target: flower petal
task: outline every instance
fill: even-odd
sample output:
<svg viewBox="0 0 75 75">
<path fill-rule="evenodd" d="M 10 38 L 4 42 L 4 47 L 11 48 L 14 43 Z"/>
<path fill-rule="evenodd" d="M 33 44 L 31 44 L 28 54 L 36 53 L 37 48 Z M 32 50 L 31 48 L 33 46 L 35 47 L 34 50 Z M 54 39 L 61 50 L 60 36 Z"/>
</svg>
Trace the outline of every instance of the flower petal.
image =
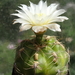
<svg viewBox="0 0 75 75">
<path fill-rule="evenodd" d="M 29 1 L 30 3 L 30 8 L 29 6 L 30 11 L 34 16 L 35 12 L 35 7 L 36 5 Z"/>
<path fill-rule="evenodd" d="M 47 15 L 49 15 L 53 14 L 54 10 L 55 12 L 59 4 L 55 3 L 53 3 L 47 7 Z"/>
<path fill-rule="evenodd" d="M 51 22 L 48 23 L 57 22 L 63 22 L 64 20 L 68 20 L 68 18 L 64 16 L 60 16 L 58 17 L 57 17 L 49 21 Z"/>
<path fill-rule="evenodd" d="M 47 27 L 41 26 L 33 26 L 32 29 L 35 33 L 38 33 L 43 32 L 47 30 Z"/>
<path fill-rule="evenodd" d="M 38 5 L 35 6 L 35 13 L 38 14 L 43 14 L 41 13 L 45 14 L 44 13 L 46 14 L 47 6 L 47 2 L 46 1 L 44 2 L 41 0 L 40 1 L 38 4 Z"/>
<path fill-rule="evenodd" d="M 20 27 L 20 31 L 22 31 L 27 30 L 31 28 L 31 25 L 21 25 Z"/>
<path fill-rule="evenodd" d="M 56 18 L 58 21 L 59 22 L 64 22 L 62 21 L 66 20 L 70 19 L 64 16 L 60 16 Z"/>
<path fill-rule="evenodd" d="M 40 7 L 42 8 L 39 8 L 41 12 L 41 13 L 46 14 L 47 8 L 47 1 L 43 2 L 43 5 Z"/>
<path fill-rule="evenodd" d="M 41 0 L 40 1 L 38 4 L 40 11 L 42 9 L 43 5 L 44 2 Z"/>
<path fill-rule="evenodd" d="M 21 18 L 17 18 L 19 19 L 14 19 L 14 23 L 13 24 L 17 23 L 26 24 L 30 24 L 30 23 L 23 19 Z"/>
<path fill-rule="evenodd" d="M 35 15 L 34 17 L 33 15 L 29 10 L 25 10 L 25 13 L 30 20 L 29 21 L 33 23 L 37 22 L 36 21 Z"/>
<path fill-rule="evenodd" d="M 58 16 L 66 12 L 64 9 L 59 9 L 61 10 L 57 10 L 49 17 L 52 17 L 53 18 Z"/>
<path fill-rule="evenodd" d="M 25 12 L 25 10 L 29 10 L 28 9 L 27 5 L 23 4 L 20 5 L 22 6 L 17 6 Z"/>
<path fill-rule="evenodd" d="M 43 25 L 53 31 L 56 31 L 61 32 L 60 25 L 59 25 L 55 23 L 47 25 Z"/>
<path fill-rule="evenodd" d="M 29 9 L 31 9 L 26 6 L 27 5 L 20 4 L 24 7 L 18 7 L 21 8 L 24 12 L 25 13 L 21 12 L 20 13 L 20 9 L 18 12 L 22 15 L 25 17 L 26 16 L 27 17 L 30 19 L 28 21 L 32 22 L 31 21 L 34 23 L 34 20 L 36 22 L 35 16 L 33 16 L 33 15 L 30 11 Z M 24 14 L 22 14 L 22 13 L 23 13 Z M 24 15 L 25 15 L 25 16 L 24 16 Z"/>
<path fill-rule="evenodd" d="M 10 14 L 12 15 L 25 19 L 23 15 L 16 13 L 14 14 Z"/>
<path fill-rule="evenodd" d="M 29 22 L 30 19 L 24 12 L 20 10 L 15 10 L 19 13 L 14 14 L 10 14 L 18 17 L 19 17 L 25 20 L 28 20 Z"/>
</svg>

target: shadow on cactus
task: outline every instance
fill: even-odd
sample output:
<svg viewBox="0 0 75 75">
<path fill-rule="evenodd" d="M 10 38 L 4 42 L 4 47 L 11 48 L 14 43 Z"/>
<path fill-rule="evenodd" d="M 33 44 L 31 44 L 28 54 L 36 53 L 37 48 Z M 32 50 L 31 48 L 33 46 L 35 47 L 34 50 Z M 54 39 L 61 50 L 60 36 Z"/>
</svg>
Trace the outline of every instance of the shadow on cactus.
<svg viewBox="0 0 75 75">
<path fill-rule="evenodd" d="M 61 26 L 56 23 L 57 22 L 63 22 L 64 20 L 68 20 L 68 18 L 64 16 L 59 16 L 64 13 L 65 13 L 65 10 L 63 9 L 57 9 L 57 8 L 59 4 L 55 3 L 53 3 L 48 6 L 47 5 L 47 1 L 44 2 L 41 0 L 37 5 L 32 3 L 33 2 L 30 2 L 30 6 L 25 6 L 27 5 L 22 4 L 18 7 L 22 10 L 16 10 L 18 13 L 11 14 L 18 17 L 20 17 L 14 20 L 14 24 L 17 23 L 21 23 L 20 30 L 21 31 L 27 30 L 31 28 L 35 34 L 35 36 L 30 39 L 27 39 L 23 40 L 17 48 L 16 50 L 16 54 L 13 70 L 12 75 L 67 75 L 68 71 L 68 63 L 70 59 L 69 55 L 66 50 L 64 46 L 57 40 L 55 36 L 50 36 L 44 35 L 44 32 L 48 29 L 49 29 L 55 32 L 58 31 L 60 32 L 61 31 L 60 27 Z"/>
</svg>

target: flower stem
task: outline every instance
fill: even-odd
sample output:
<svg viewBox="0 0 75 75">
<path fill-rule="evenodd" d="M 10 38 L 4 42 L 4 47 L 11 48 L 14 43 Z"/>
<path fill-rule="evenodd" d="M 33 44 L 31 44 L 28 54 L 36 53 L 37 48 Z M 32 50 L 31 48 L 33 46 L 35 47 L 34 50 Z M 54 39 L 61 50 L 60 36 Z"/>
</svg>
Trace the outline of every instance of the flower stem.
<svg viewBox="0 0 75 75">
<path fill-rule="evenodd" d="M 34 33 L 36 34 L 35 42 L 38 44 L 42 44 L 43 34 L 38 34 Z"/>
</svg>

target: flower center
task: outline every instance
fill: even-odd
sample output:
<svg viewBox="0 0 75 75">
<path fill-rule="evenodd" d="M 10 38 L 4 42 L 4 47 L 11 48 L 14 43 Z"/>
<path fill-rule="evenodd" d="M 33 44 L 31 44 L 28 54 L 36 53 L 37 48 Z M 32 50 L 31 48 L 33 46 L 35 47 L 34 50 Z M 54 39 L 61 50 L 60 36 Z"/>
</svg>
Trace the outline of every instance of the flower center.
<svg viewBox="0 0 75 75">
<path fill-rule="evenodd" d="M 44 15 L 43 13 L 39 13 L 37 14 L 39 18 L 40 17 Z"/>
</svg>

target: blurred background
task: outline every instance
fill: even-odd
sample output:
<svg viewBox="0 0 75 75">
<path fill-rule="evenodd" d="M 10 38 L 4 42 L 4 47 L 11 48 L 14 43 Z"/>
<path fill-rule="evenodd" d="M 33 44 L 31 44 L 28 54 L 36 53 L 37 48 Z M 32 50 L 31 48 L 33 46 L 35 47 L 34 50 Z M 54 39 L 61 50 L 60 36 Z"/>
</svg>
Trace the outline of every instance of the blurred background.
<svg viewBox="0 0 75 75">
<path fill-rule="evenodd" d="M 4 0 L 0 0 L 0 75 L 11 75 L 13 65 L 15 57 L 15 50 L 16 48 L 22 40 L 30 38 L 30 36 L 34 34 L 31 30 L 26 31 L 22 32 L 19 32 L 19 28 L 20 24 L 17 24 L 13 25 L 13 21 L 15 17 L 16 19 L 16 17 L 9 15 L 16 12 L 14 11 L 19 8 L 17 7 L 21 4 L 24 4 L 29 5 L 29 1 L 29 0 Z M 64 15 L 68 17 L 70 19 L 67 21 L 62 22 L 64 23 L 59 23 L 61 26 L 62 31 L 61 33 L 57 32 L 53 32 L 49 30 L 44 34 L 48 35 L 52 35 L 50 36 L 54 35 L 57 36 L 58 40 L 64 44 L 67 50 L 69 50 L 70 55 L 71 57 L 69 65 L 70 74 L 73 75 L 75 75 L 75 0 L 47 0 L 48 2 L 48 6 L 51 3 L 57 2 L 60 3 L 60 8 L 63 8 L 68 11 L 64 14 Z M 32 1 L 32 2 L 37 4 L 39 1 L 40 0 L 30 0 L 31 1 Z"/>
</svg>

